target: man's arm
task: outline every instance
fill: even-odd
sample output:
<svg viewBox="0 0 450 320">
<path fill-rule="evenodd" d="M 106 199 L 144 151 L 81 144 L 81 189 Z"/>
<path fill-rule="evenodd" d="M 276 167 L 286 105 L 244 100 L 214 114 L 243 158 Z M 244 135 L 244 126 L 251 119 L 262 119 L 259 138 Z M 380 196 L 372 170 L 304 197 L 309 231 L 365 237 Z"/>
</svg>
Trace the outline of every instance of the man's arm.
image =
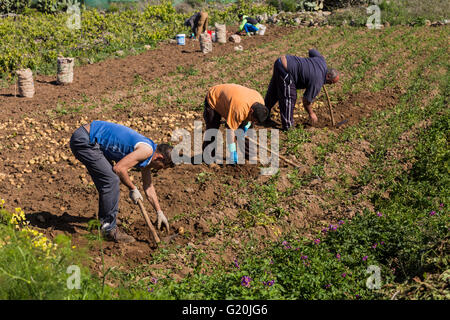
<svg viewBox="0 0 450 320">
<path fill-rule="evenodd" d="M 129 154 L 123 158 L 113 167 L 113 171 L 118 175 L 122 183 L 127 186 L 131 190 L 137 189 L 134 185 L 129 176 L 128 171 L 130 169 L 140 162 L 145 160 L 151 156 L 154 150 L 148 145 L 144 144 L 139 144 L 134 151 Z"/>
<path fill-rule="evenodd" d="M 169 233 L 169 224 L 167 218 L 164 214 L 160 207 L 154 186 L 153 187 L 151 176 L 151 170 L 149 166 L 146 166 L 142 171 L 143 188 L 147 198 L 157 213 L 157 228 L 160 229 L 163 225 L 166 229 Z"/>
<path fill-rule="evenodd" d="M 312 109 L 312 105 L 313 103 L 309 101 L 308 100 L 307 98 L 303 97 L 303 105 L 306 112 L 308 112 L 309 116 L 311 120 L 312 124 L 316 124 L 318 121 L 317 117 L 313 110 Z"/>
<path fill-rule="evenodd" d="M 239 24 L 239 28 L 238 32 L 241 32 L 244 28 L 245 24 L 247 23 L 247 19 L 245 18 L 243 18 L 243 19 L 240 25 Z"/>
<path fill-rule="evenodd" d="M 322 57 L 322 56 L 319 52 L 318 50 L 312 48 L 312 49 L 309 50 L 309 56 L 310 58 L 315 57 Z"/>
<path fill-rule="evenodd" d="M 152 183 L 151 174 L 151 170 L 148 165 L 147 168 L 146 166 L 142 171 L 142 173 L 143 189 L 150 203 L 155 210 L 156 211 L 161 211 L 160 205 L 159 204 L 154 186 Z"/>
</svg>

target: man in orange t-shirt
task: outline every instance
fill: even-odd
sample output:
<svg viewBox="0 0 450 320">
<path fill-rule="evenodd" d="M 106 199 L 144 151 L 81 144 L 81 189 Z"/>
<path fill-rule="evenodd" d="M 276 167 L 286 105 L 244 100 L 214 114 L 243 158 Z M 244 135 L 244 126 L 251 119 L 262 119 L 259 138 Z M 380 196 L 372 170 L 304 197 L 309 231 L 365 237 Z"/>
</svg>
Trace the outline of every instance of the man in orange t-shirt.
<svg viewBox="0 0 450 320">
<path fill-rule="evenodd" d="M 238 159 L 236 147 L 234 131 L 240 128 L 246 132 L 251 125 L 252 121 L 260 124 L 264 122 L 268 115 L 268 110 L 265 106 L 263 97 L 255 90 L 236 84 L 221 84 L 210 88 L 206 96 L 203 116 L 206 124 L 206 130 L 211 129 L 219 129 L 220 125 L 220 120 L 224 117 L 227 127 L 231 129 L 231 141 L 234 141 L 228 145 L 233 163 L 237 163 Z M 211 143 L 215 141 L 214 137 L 210 142 L 203 141 L 203 150 Z"/>
</svg>

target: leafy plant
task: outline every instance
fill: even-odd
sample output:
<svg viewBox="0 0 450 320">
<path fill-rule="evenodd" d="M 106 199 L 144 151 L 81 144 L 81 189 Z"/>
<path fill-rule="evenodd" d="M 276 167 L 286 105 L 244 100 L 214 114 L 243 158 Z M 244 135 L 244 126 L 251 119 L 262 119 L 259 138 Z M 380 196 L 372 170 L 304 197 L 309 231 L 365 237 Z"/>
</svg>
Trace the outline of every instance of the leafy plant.
<svg viewBox="0 0 450 320">
<path fill-rule="evenodd" d="M 20 13 L 24 11 L 24 9 L 29 8 L 31 4 L 31 0 L 3 0 L 1 1 L 0 2 L 0 13 Z"/>
</svg>

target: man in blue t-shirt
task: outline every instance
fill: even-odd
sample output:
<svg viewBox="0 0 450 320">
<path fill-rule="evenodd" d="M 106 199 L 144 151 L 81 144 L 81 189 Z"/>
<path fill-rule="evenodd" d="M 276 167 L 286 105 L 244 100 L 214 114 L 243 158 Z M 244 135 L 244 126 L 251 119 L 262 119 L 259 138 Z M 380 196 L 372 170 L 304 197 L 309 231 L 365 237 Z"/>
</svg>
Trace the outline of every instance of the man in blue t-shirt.
<svg viewBox="0 0 450 320">
<path fill-rule="evenodd" d="M 108 240 L 127 243 L 134 242 L 134 238 L 118 230 L 116 223 L 116 218 L 118 211 L 120 188 L 120 181 L 129 188 L 129 197 L 137 204 L 143 197 L 130 178 L 128 170 L 134 167 L 142 171 L 143 189 L 147 198 L 157 213 L 157 227 L 161 229 L 161 223 L 169 231 L 168 221 L 160 207 L 151 178 L 151 169 L 159 170 L 173 165 L 171 157 L 172 147 L 166 144 L 156 145 L 153 141 L 125 126 L 105 121 L 94 121 L 89 124 L 83 125 L 74 132 L 70 141 L 70 147 L 75 157 L 85 165 L 99 193 L 99 211 L 98 216 L 101 223 L 101 231 Z"/>
<path fill-rule="evenodd" d="M 270 111 L 277 101 L 279 103 L 282 126 L 282 130 L 287 130 L 294 126 L 293 113 L 297 98 L 297 89 L 306 89 L 303 96 L 303 103 L 304 109 L 308 112 L 312 125 L 316 124 L 318 120 L 316 115 L 312 109 L 312 104 L 324 84 L 331 84 L 336 83 L 339 79 L 339 74 L 337 70 L 328 68 L 324 57 L 316 49 L 309 49 L 309 58 L 305 58 L 289 55 L 281 56 L 274 64 L 273 74 L 265 97 L 265 105 Z"/>
</svg>

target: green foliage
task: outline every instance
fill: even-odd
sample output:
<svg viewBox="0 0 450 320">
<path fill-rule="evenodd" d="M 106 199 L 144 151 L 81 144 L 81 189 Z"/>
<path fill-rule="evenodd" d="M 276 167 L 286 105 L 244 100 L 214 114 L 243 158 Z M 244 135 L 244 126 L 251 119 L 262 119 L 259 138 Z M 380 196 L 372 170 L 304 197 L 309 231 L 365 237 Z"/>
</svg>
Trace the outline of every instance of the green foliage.
<svg viewBox="0 0 450 320">
<path fill-rule="evenodd" d="M 324 7 L 329 10 L 339 8 L 341 8 L 353 6 L 358 6 L 371 3 L 373 1 L 371 0 L 324 0 Z"/>
<path fill-rule="evenodd" d="M 96 61 L 113 54 L 118 50 L 142 49 L 144 45 L 153 44 L 160 40 L 174 37 L 178 33 L 187 31 L 184 22 L 188 15 L 177 13 L 170 1 L 165 1 L 159 5 L 148 5 L 142 11 L 138 9 L 128 10 L 103 14 L 96 10 L 86 10 L 82 12 L 81 29 L 69 29 L 67 25 L 67 13 L 58 13 L 59 8 L 65 8 L 72 0 L 43 0 L 37 3 L 42 6 L 41 10 L 55 14 L 48 15 L 36 14 L 25 15 L 15 19 L 11 17 L 2 19 L 0 26 L 0 78 L 9 78 L 14 71 L 20 68 L 30 68 L 34 71 L 46 74 L 55 72 L 55 61 L 58 55 L 77 57 L 76 61 Z M 252 15 L 264 12 L 274 12 L 274 8 L 263 6 L 252 6 L 245 1 L 228 7 L 226 10 L 213 9 L 209 10 L 212 26 L 216 20 L 224 24 L 237 21 L 237 13 L 243 8 Z"/>
<path fill-rule="evenodd" d="M 32 0 L 4 0 L 0 1 L 0 13 L 22 13 L 26 8 L 30 7 L 31 1 Z"/>
<path fill-rule="evenodd" d="M 406 24 L 414 22 L 422 26 L 427 19 L 432 21 L 436 20 L 447 19 L 450 8 L 450 3 L 445 0 L 433 0 L 427 1 L 413 0 L 409 1 L 393 0 L 389 1 L 383 0 L 380 5 L 382 20 L 389 21 L 392 25 L 399 24 Z"/>
<path fill-rule="evenodd" d="M 54 239 L 53 243 L 54 247 L 48 255 L 44 254 L 41 248 L 37 245 L 36 238 L 37 236 L 17 229 L 17 225 L 11 224 L 4 217 L 11 217 L 10 213 L 3 209 L 0 209 L 0 217 L 2 217 L 0 225 L 0 299 L 56 299 L 69 298 L 72 294 L 66 285 L 67 277 L 66 268 L 70 265 L 74 264 L 79 258 L 79 252 L 72 250 L 70 238 L 60 235 Z M 83 276 L 86 280 L 86 270 L 83 270 Z"/>
<path fill-rule="evenodd" d="M 268 4 L 275 8 L 288 12 L 303 11 L 315 11 L 323 9 L 323 0 L 313 0 L 309 1 L 305 0 L 268 0 Z"/>
</svg>

